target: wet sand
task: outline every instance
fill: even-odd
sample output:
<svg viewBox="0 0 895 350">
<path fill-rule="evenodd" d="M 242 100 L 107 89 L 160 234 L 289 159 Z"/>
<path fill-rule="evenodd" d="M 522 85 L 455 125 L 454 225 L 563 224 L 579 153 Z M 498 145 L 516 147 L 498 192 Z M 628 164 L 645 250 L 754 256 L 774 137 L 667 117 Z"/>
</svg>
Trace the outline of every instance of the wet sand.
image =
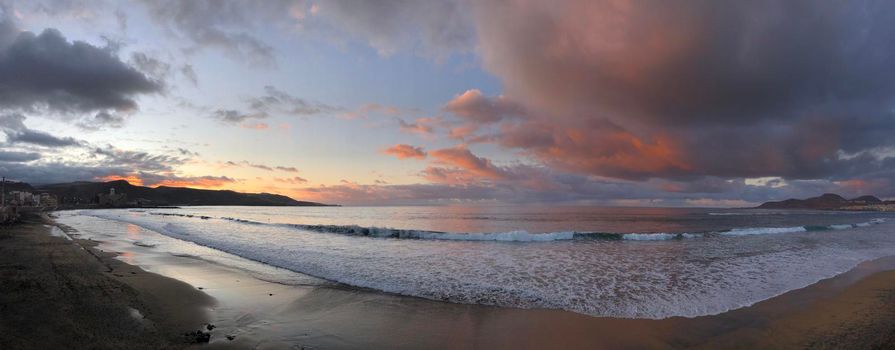
<svg viewBox="0 0 895 350">
<path fill-rule="evenodd" d="M 695 348 L 785 349 L 798 348 L 841 349 L 895 348 L 895 257 L 863 263 L 849 272 L 747 307 L 712 316 L 647 320 L 592 317 L 559 310 L 528 310 L 446 303 L 357 289 L 331 283 L 307 285 L 285 285 L 261 280 L 248 271 L 194 257 L 176 256 L 152 247 L 137 246 L 126 240 L 109 237 L 95 248 L 118 253 L 113 272 L 103 272 L 104 265 L 82 250 L 71 248 L 72 252 L 80 252 L 88 276 L 102 276 L 133 289 L 151 305 L 209 306 L 208 321 L 216 326 L 211 332 L 210 348 L 258 348 L 262 349 L 319 348 L 463 348 L 662 349 Z M 122 334 L 123 338 L 156 336 L 155 341 L 166 346 L 184 346 L 181 328 L 205 322 L 197 317 L 147 334 L 135 332 Z M 89 319 L 100 315 L 86 314 L 32 312 L 27 314 L 33 327 L 55 329 L 46 323 L 65 323 L 76 317 Z M 7 296 L 7 260 L 2 260 L 3 282 L 2 315 L 10 307 L 51 309 L 59 306 L 35 306 L 22 300 L 9 300 Z M 165 276 L 179 288 L 154 288 L 157 278 L 146 278 L 144 286 L 137 284 L 138 277 L 128 277 L 127 268 L 149 276 Z M 130 305 L 132 294 L 122 292 L 104 295 L 110 305 Z M 92 241 L 44 237 L 52 245 L 91 245 Z M 143 316 L 152 323 L 159 323 L 169 316 L 160 311 L 150 311 Z M 3 315 L 0 334 L 5 342 L 12 322 Z M 43 255 L 26 259 L 55 261 L 60 257 Z M 7 251 L 9 239 L 1 239 L 0 247 Z M 195 315 L 195 311 L 182 313 L 167 309 L 174 314 Z M 28 338 L 15 338 L 28 346 Z M 37 273 L 35 266 L 24 275 Z M 143 305 L 143 309 L 164 308 Z M 132 235 L 149 234 L 136 230 Z"/>
<path fill-rule="evenodd" d="M 186 337 L 184 333 L 198 330 L 206 323 L 207 311 L 215 302 L 212 298 L 181 281 L 146 272 L 138 267 L 125 264 L 114 258 L 114 254 L 99 251 L 89 252 L 81 247 L 91 248 L 95 243 L 84 241 L 75 241 L 50 235 L 50 230 L 38 216 L 28 216 L 22 223 L 0 227 L 0 349 L 159 349 L 188 347 L 195 341 L 195 337 Z"/>
</svg>

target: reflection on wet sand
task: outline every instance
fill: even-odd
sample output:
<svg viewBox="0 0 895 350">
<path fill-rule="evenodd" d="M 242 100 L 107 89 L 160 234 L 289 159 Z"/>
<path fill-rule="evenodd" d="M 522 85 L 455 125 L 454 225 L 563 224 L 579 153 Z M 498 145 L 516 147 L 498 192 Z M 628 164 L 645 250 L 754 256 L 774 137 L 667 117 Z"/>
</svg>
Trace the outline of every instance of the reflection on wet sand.
<svg viewBox="0 0 895 350">
<path fill-rule="evenodd" d="M 819 303 L 834 305 L 822 301 L 835 297 L 843 290 L 875 273 L 895 267 L 895 259 L 887 258 L 864 264 L 844 275 L 744 308 L 714 316 L 654 320 L 593 317 L 559 310 L 529 310 L 446 303 L 369 291 L 321 281 L 310 283 L 279 283 L 266 280 L 251 268 L 244 268 L 221 257 L 211 258 L 217 251 L 172 239 L 134 225 L 127 225 L 126 234 L 103 240 L 99 245 L 103 250 L 119 252 L 119 259 L 152 272 L 183 281 L 215 298 L 217 302 L 211 310 L 213 328 L 210 346 L 214 348 L 291 348 L 296 345 L 327 348 L 471 348 L 662 348 L 700 346 L 740 347 L 802 343 L 808 334 L 807 327 L 821 327 L 805 320 L 824 319 L 810 315 Z M 154 247 L 134 245 L 139 240 L 157 240 L 160 244 Z M 230 256 L 241 264 L 259 264 Z M 277 268 L 276 274 L 296 274 Z"/>
</svg>

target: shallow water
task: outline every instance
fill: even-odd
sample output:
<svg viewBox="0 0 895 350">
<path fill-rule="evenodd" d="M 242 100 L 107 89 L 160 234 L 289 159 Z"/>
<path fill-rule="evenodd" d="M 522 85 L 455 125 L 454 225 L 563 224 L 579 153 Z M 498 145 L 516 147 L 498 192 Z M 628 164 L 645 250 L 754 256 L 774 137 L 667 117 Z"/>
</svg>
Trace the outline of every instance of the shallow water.
<svg viewBox="0 0 895 350">
<path fill-rule="evenodd" d="M 881 213 L 640 208 L 434 207 L 356 208 L 191 207 L 182 209 L 90 210 L 60 213 L 60 222 L 86 232 L 125 236 L 130 224 L 165 235 L 150 241 L 135 238 L 132 243 L 148 249 L 161 249 L 241 268 L 263 278 L 285 284 L 315 284 L 328 282 L 307 275 L 360 287 L 444 301 L 528 308 L 556 308 L 596 316 L 647 318 L 708 315 L 751 304 L 847 271 L 862 261 L 895 254 L 894 215 Z"/>
</svg>

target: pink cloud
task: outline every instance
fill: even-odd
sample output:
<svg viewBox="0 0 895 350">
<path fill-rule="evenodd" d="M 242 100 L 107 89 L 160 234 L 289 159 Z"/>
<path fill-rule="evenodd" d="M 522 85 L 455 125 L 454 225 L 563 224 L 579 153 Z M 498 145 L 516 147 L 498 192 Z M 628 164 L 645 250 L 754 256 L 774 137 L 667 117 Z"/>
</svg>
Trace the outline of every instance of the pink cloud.
<svg viewBox="0 0 895 350">
<path fill-rule="evenodd" d="M 447 168 L 435 167 L 428 167 L 424 172 L 426 178 L 434 182 L 456 182 L 472 180 L 476 178 L 493 179 L 504 179 L 509 176 L 504 170 L 496 166 L 488 159 L 479 157 L 475 155 L 464 146 L 460 145 L 455 147 L 436 150 L 430 152 L 430 156 L 433 158 L 435 163 L 447 166 Z"/>
<path fill-rule="evenodd" d="M 262 123 L 258 122 L 260 123 L 248 123 L 239 125 L 241 126 L 241 127 L 246 129 L 261 130 L 265 130 L 269 129 L 269 125 L 266 123 Z"/>
<path fill-rule="evenodd" d="M 274 178 L 274 181 L 282 183 L 293 184 L 303 184 L 308 182 L 308 180 L 304 178 L 297 176 L 293 176 L 295 177 L 285 178 Z"/>
<path fill-rule="evenodd" d="M 407 122 L 402 119 L 398 119 L 399 126 L 401 131 L 406 133 L 424 135 L 433 135 L 436 127 L 440 127 L 444 125 L 444 122 L 438 117 L 424 117 L 422 118 L 418 118 L 413 122 Z"/>
<path fill-rule="evenodd" d="M 345 119 L 359 119 L 368 117 L 371 114 L 379 114 L 389 116 L 399 116 L 408 113 L 409 111 L 396 106 L 384 105 L 377 103 L 367 103 L 357 108 L 356 110 L 347 112 L 341 114 L 341 117 Z"/>
<path fill-rule="evenodd" d="M 557 3 L 529 0 L 518 0 L 511 3 L 480 1 L 473 5 L 484 68 L 499 78 L 504 89 L 501 96 L 489 97 L 477 90 L 464 91 L 445 104 L 444 109 L 461 119 L 451 135 L 468 143 L 490 125 L 489 139 L 506 148 L 518 151 L 552 168 L 580 174 L 640 180 L 652 178 L 779 176 L 789 178 L 829 179 L 846 176 L 844 169 L 862 169 L 865 173 L 886 165 L 877 160 L 840 159 L 836 154 L 842 149 L 852 153 L 889 144 L 882 132 L 892 132 L 890 99 L 895 91 L 887 61 L 895 57 L 895 50 L 881 50 L 873 40 L 885 41 L 891 27 L 873 27 L 864 32 L 853 30 L 869 18 L 847 5 L 820 7 L 805 3 L 784 6 L 771 2 L 748 2 L 724 7 L 718 4 L 635 1 L 598 1 L 574 0 Z M 892 14 L 872 14 L 874 23 L 888 23 Z M 790 16 L 810 17 L 812 21 L 787 21 Z"/>
<path fill-rule="evenodd" d="M 444 106 L 444 110 L 452 113 L 467 121 L 478 124 L 484 124 L 497 122 L 506 117 L 517 116 L 522 114 L 522 107 L 508 98 L 503 96 L 489 98 L 483 95 L 479 89 L 470 89 L 461 94 L 456 96 Z"/>
<path fill-rule="evenodd" d="M 388 148 L 382 151 L 386 154 L 392 155 L 400 159 L 426 159 L 427 153 L 423 148 L 419 147 L 415 147 L 410 145 L 404 144 L 398 144 Z"/>
</svg>

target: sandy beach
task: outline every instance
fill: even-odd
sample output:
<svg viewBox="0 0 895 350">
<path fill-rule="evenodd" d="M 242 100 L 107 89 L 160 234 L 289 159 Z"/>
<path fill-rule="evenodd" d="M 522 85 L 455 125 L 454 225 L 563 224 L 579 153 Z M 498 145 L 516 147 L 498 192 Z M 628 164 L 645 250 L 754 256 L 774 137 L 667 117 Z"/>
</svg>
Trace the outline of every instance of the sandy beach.
<svg viewBox="0 0 895 350">
<path fill-rule="evenodd" d="M 43 219 L 32 217 L 19 224 L 0 230 L 0 342 L 3 348 L 182 348 L 197 346 L 196 330 L 207 331 L 211 341 L 202 347 L 283 349 L 296 348 L 585 348 L 637 349 L 710 348 L 792 348 L 843 349 L 890 348 L 895 346 L 895 257 L 867 262 L 840 276 L 743 308 L 712 316 L 655 320 L 593 317 L 560 310 L 530 310 L 444 303 L 352 288 L 337 284 L 307 286 L 270 283 L 243 270 L 191 257 L 180 257 L 121 242 L 77 239 L 79 233 L 66 229 L 73 240 L 51 235 L 51 229 Z"/>
<path fill-rule="evenodd" d="M 75 240 L 52 236 L 45 220 L 35 216 L 28 216 L 20 223 L 0 228 L 0 349 L 109 348 L 147 349 L 182 348 L 196 341 L 195 337 L 183 333 L 201 330 L 207 317 L 207 309 L 215 302 L 212 298 L 181 281 L 147 272 L 136 266 L 126 264 L 115 258 L 116 254 L 97 249 L 95 242 Z"/>
</svg>

